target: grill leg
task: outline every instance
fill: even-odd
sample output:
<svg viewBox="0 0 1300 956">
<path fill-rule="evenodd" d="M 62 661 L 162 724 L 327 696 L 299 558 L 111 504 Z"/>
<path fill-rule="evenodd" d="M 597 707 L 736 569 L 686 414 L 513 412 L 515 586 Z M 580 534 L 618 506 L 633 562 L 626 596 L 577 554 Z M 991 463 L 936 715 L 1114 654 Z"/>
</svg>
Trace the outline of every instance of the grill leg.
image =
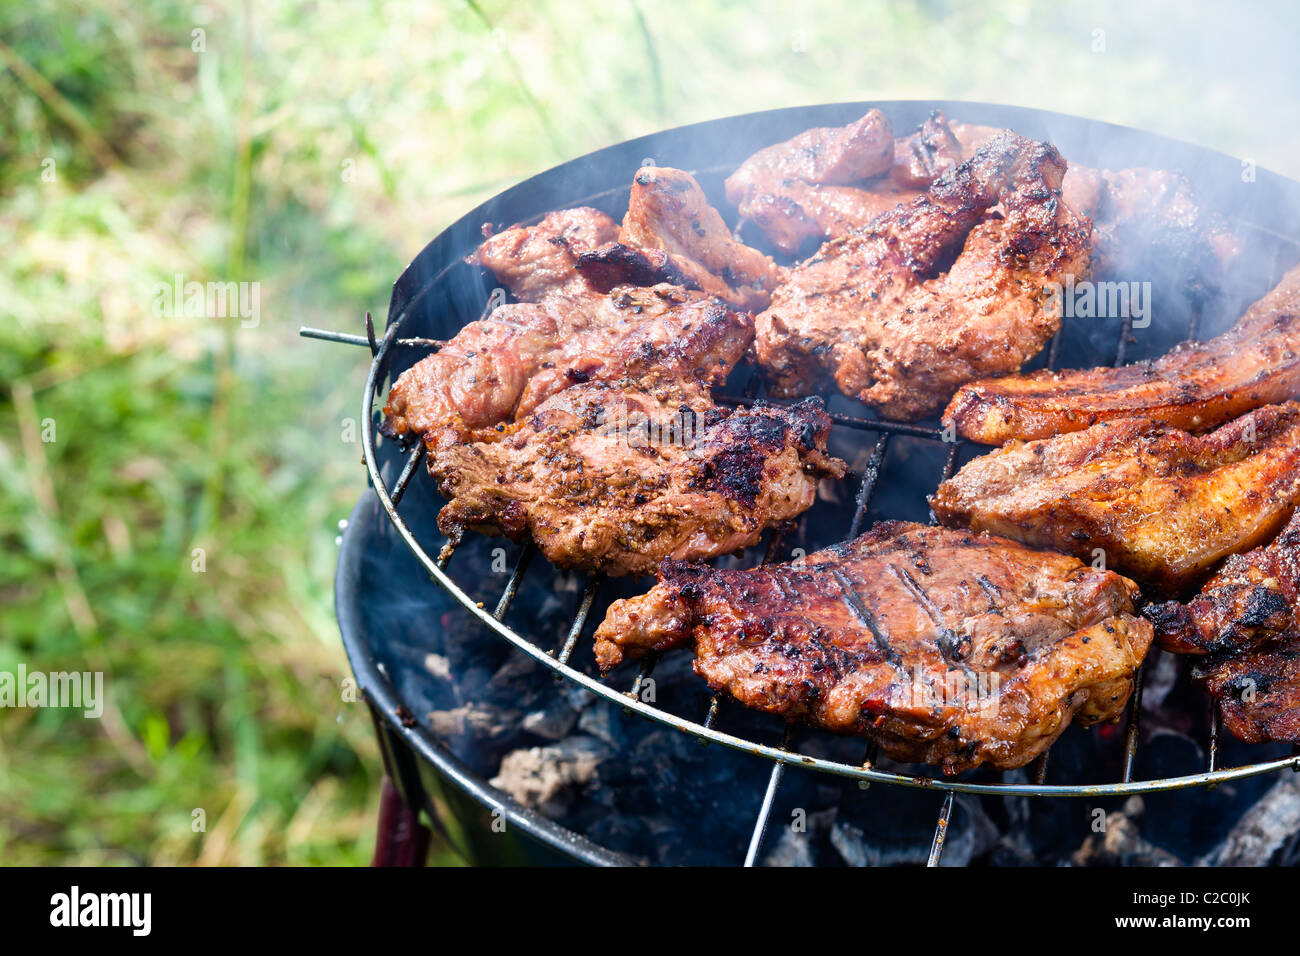
<svg viewBox="0 0 1300 956">
<path fill-rule="evenodd" d="M 419 813 L 423 793 L 413 752 L 389 727 L 374 706 L 369 707 L 382 755 L 385 773 L 383 777 L 376 843 L 371 866 L 423 867 L 427 858 L 431 835 L 430 830 L 420 822 Z"/>
<path fill-rule="evenodd" d="M 382 785 L 376 844 L 371 866 L 378 867 L 415 867 L 424 865 L 430 842 L 430 830 L 421 823 L 417 812 L 407 804 L 390 778 L 385 775 Z"/>
</svg>

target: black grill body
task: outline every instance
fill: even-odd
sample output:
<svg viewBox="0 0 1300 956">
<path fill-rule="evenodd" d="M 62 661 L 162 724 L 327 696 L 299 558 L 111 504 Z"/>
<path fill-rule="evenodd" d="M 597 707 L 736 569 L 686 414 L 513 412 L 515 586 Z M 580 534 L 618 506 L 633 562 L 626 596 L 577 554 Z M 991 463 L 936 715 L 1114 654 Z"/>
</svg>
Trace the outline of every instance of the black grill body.
<svg viewBox="0 0 1300 956">
<path fill-rule="evenodd" d="M 1220 332 L 1300 258 L 1300 185 L 1224 155 L 1140 131 L 1048 112 L 976 103 L 902 101 L 824 105 L 744 115 L 673 129 L 603 149 L 535 176 L 470 211 L 422 250 L 395 283 L 385 334 L 370 343 L 375 355 L 362 404 L 370 475 L 383 494 L 363 494 L 343 536 L 335 603 L 349 661 L 376 720 L 387 767 L 409 805 L 432 810 L 435 793 L 463 823 L 460 836 L 483 862 L 686 863 L 755 862 L 761 856 L 768 821 L 812 801 L 828 785 L 844 787 L 843 802 L 874 800 L 882 845 L 924 832 L 931 864 L 940 861 L 956 801 L 1017 799 L 1037 794 L 1120 800 L 1127 786 L 1155 781 L 1166 819 L 1229 813 L 1204 785 L 1225 767 L 1241 767 L 1238 797 L 1267 787 L 1263 773 L 1300 763 L 1278 747 L 1250 747 L 1222 740 L 1192 691 L 1172 695 L 1172 705 L 1200 709 L 1179 728 L 1208 738 L 1199 755 L 1161 747 L 1158 729 L 1146 728 L 1155 746 L 1139 749 L 1141 706 L 1133 706 L 1126 734 L 1071 729 L 1052 751 L 1052 769 L 1014 775 L 977 771 L 954 782 L 930 779 L 926 768 L 892 768 L 885 778 L 864 744 L 805 731 L 795 743 L 776 720 L 722 705 L 689 670 L 689 652 L 610 677 L 637 713 L 624 713 L 614 692 L 599 701 L 604 739 L 628 768 L 599 800 L 545 814 L 524 808 L 488 783 L 499 755 L 453 722 L 433 729 L 426 715 L 464 707 L 519 659 L 519 694 L 592 694 L 576 675 L 595 676 L 589 633 L 612 599 L 645 591 L 649 581 L 594 581 L 557 571 L 516 544 L 471 535 L 445 563 L 434 518 L 441 503 L 416 451 L 377 434 L 378 411 L 392 379 L 428 352 L 418 340 L 451 338 L 464 323 L 479 318 L 493 291 L 492 278 L 463 260 L 481 241 L 481 224 L 528 222 L 551 210 L 585 203 L 621 219 L 634 171 L 646 162 L 692 170 L 716 207 L 735 224 L 721 182 L 747 155 L 810 127 L 842 125 L 874 106 L 889 115 L 897 135 L 918 125 L 936 107 L 955 120 L 1007 128 L 1054 143 L 1070 161 L 1108 168 L 1143 166 L 1180 170 L 1244 234 L 1250 251 L 1232 277 L 1212 282 L 1178 272 L 1177 251 L 1162 250 L 1121 278 L 1154 284 L 1152 324 L 1138 332 L 1120 318 L 1070 322 L 1034 365 L 1085 367 L 1158 355 L 1191 333 L 1204 337 Z M 775 559 L 825 546 L 884 518 L 928 519 L 925 494 L 980 448 L 942 442 L 934 421 L 890 427 L 855 402 L 827 395 L 836 423 L 830 449 L 856 466 L 858 485 L 846 480 L 837 501 L 821 503 L 769 550 Z M 664 818 L 673 813 L 698 815 L 700 833 L 663 842 L 615 820 Z M 1034 802 L 1035 825 L 1046 834 L 1061 827 L 1066 799 Z M 546 744 L 503 719 L 494 741 L 502 747 Z M 672 716 L 666 725 L 642 719 L 647 679 L 660 690 L 652 708 Z M 751 395 L 762 388 L 739 369 L 726 391 Z M 745 240 L 770 252 L 760 235 L 746 230 Z M 709 735 L 719 728 L 733 739 L 720 746 Z M 864 768 L 865 777 L 844 781 L 845 769 Z M 859 790 L 878 778 L 900 785 Z M 762 547 L 741 560 L 750 565 L 762 558 Z"/>
</svg>

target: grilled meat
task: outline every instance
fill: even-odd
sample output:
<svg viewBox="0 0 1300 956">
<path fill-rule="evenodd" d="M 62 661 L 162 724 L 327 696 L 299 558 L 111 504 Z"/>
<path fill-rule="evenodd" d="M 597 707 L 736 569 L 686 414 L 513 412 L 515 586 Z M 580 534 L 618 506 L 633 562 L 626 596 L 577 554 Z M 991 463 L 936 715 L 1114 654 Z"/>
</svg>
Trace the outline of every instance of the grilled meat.
<svg viewBox="0 0 1300 956">
<path fill-rule="evenodd" d="M 942 112 L 936 110 L 913 134 L 893 140 L 892 158 L 889 154 L 890 125 L 883 115 L 873 109 L 860 119 L 842 128 L 817 128 L 754 154 L 726 182 L 727 198 L 738 206 L 742 216 L 754 222 L 781 251 L 794 255 L 812 240 L 821 241 L 847 235 L 898 205 L 919 198 L 939 175 L 974 154 L 974 148 L 1000 131 L 985 127 L 950 126 Z M 970 143 L 958 140 L 957 131 L 972 138 Z"/>
<path fill-rule="evenodd" d="M 1300 639 L 1292 639 L 1269 650 L 1217 658 L 1193 668 L 1194 675 L 1219 703 L 1224 724 L 1233 735 L 1248 743 L 1282 742 L 1300 743 Z"/>
<path fill-rule="evenodd" d="M 1300 598 L 1300 512 L 1296 512 L 1282 533 L 1270 545 L 1229 558 L 1188 605 L 1172 602 L 1147 606 L 1142 613 L 1154 623 L 1157 641 L 1168 651 L 1198 656 L 1193 674 L 1219 702 L 1225 724 L 1234 735 L 1247 742 L 1285 741 L 1300 744 L 1300 626 L 1297 609 Z"/>
<path fill-rule="evenodd" d="M 789 520 L 812 504 L 818 479 L 843 475 L 843 463 L 824 454 L 829 421 L 818 401 L 786 410 L 719 410 L 708 388 L 723 379 L 752 342 L 752 320 L 712 293 L 746 305 L 762 304 L 777 274 L 772 260 L 734 241 L 692 177 L 674 169 L 645 168 L 637 175 L 628 214 L 616 238 L 585 209 L 552 214 L 535 227 L 516 228 L 486 241 L 472 260 L 493 269 L 515 294 L 540 300 L 501 306 L 397 378 L 385 409 L 387 434 L 418 433 L 429 449 L 428 467 L 449 502 L 439 515 L 439 527 L 455 541 L 468 529 L 534 540 L 554 564 L 616 574 L 649 572 L 661 558 L 704 559 L 751 545 L 769 525 Z M 644 287 L 610 282 L 650 283 L 665 276 L 705 291 L 665 283 Z"/>
<path fill-rule="evenodd" d="M 1296 610 L 1300 595 L 1300 510 L 1272 543 L 1251 551 L 1229 557 L 1190 603 L 1168 602 L 1146 606 L 1143 613 L 1154 624 L 1159 645 L 1170 652 L 1200 656 L 1248 652 L 1300 636 Z"/>
<path fill-rule="evenodd" d="M 549 213 L 535 226 L 514 226 L 488 238 L 468 260 L 492 271 L 502 285 L 520 301 L 536 302 L 553 293 L 580 294 L 587 291 L 586 284 L 575 270 L 577 257 L 617 238 L 618 226 L 608 215 L 590 207 L 577 207 Z"/>
<path fill-rule="evenodd" d="M 1300 396 L 1300 267 L 1288 272 L 1276 288 L 1250 307 L 1230 330 L 1206 342 L 1185 342 L 1158 359 L 1121 367 L 1059 372 L 1042 371 L 973 382 L 959 389 L 943 416 L 962 437 L 988 444 L 999 444 L 1011 438 L 1034 439 L 1086 428 L 1098 422 L 1123 417 L 1144 417 L 1193 431 L 1212 427 L 1252 409 Z"/>
<path fill-rule="evenodd" d="M 848 185 L 887 172 L 894 160 L 895 144 L 889 121 L 876 109 L 846 127 L 810 129 L 785 142 L 763 149 L 746 160 L 725 183 L 727 199 L 739 208 L 741 216 L 755 222 L 781 251 L 795 254 L 806 241 L 839 234 L 874 217 L 881 209 L 878 200 L 871 207 L 874 211 L 864 220 L 863 202 L 873 202 L 870 194 Z"/>
<path fill-rule="evenodd" d="M 743 311 L 765 308 L 779 274 L 771 258 L 735 240 L 692 176 L 673 168 L 642 167 L 633 181 L 628 211 L 620 228 L 604 213 L 586 206 L 550 213 L 534 226 L 516 226 L 489 237 L 468 260 L 491 270 L 497 278 L 520 301 L 541 301 L 554 294 L 574 296 L 593 292 L 607 292 L 620 285 L 647 286 L 668 283 L 705 292 Z"/>
<path fill-rule="evenodd" d="M 1100 170 L 1077 166 L 1065 178 L 1062 191 L 1066 202 L 1079 213 L 1091 217 L 1094 227 L 1094 272 L 1111 275 L 1135 259 L 1157 262 L 1182 261 L 1179 271 L 1193 278 L 1213 266 L 1219 274 L 1229 269 L 1241 251 L 1240 240 L 1219 216 L 1202 210 L 1187 177 L 1173 171 L 1143 168 Z"/>
<path fill-rule="evenodd" d="M 930 504 L 941 523 L 1009 536 L 1033 546 L 1053 548 L 1091 561 L 1099 548 L 1107 564 L 1167 597 L 1196 584 L 1221 558 L 1254 547 L 1274 535 L 1300 498 L 1300 403 L 1262 407 L 1202 437 L 1137 418 L 1104 422 L 1085 430 L 1027 443 L 1013 442 L 971 462 L 938 488 Z"/>
<path fill-rule="evenodd" d="M 598 661 L 607 668 L 627 655 L 659 650 L 694 639 L 697 673 L 748 706 L 839 732 L 871 736 L 892 759 L 940 764 L 949 775 L 986 762 L 1003 769 L 1023 766 L 1053 743 L 1073 718 L 1085 724 L 1114 718 L 1122 711 L 1151 640 L 1151 625 L 1132 614 L 1137 586 L 1114 573 L 1096 570 L 1060 554 L 1034 551 L 1009 540 L 901 522 L 885 522 L 854 541 L 821 551 L 793 564 L 731 572 L 667 561 L 660 569 L 658 585 L 645 595 L 615 603 L 596 633 Z"/>
<path fill-rule="evenodd" d="M 913 134 L 893 140 L 890 156 L 888 119 L 874 109 L 846 127 L 814 129 L 754 154 L 726 181 L 727 196 L 745 218 L 754 222 L 783 253 L 796 254 L 812 240 L 821 241 L 847 235 L 898 205 L 918 198 L 945 171 L 974 155 L 975 149 L 1002 130 L 950 123 L 941 111 L 936 110 Z"/>
<path fill-rule="evenodd" d="M 680 170 L 661 167 L 642 167 L 635 176 L 617 245 L 651 253 L 662 252 L 676 282 L 716 296 L 742 311 L 765 308 L 779 277 L 773 259 L 733 239 L 720 214 L 713 208 L 692 176 Z"/>
<path fill-rule="evenodd" d="M 1059 325 L 1059 315 L 1046 307 L 1050 298 L 1044 284 L 1086 270 L 1088 226 L 1057 198 L 1065 164 L 1054 148 L 1007 133 L 987 142 L 972 159 L 944 173 L 925 195 L 874 220 L 868 227 L 823 245 L 816 256 L 791 269 L 774 294 L 772 305 L 756 319 L 756 353 L 779 395 L 810 394 L 829 376 L 844 393 L 877 407 L 886 419 L 916 419 L 940 407 L 958 385 L 982 375 L 1015 369 L 1040 350 Z M 998 203 L 1006 209 L 1005 218 L 986 215 Z"/>
<path fill-rule="evenodd" d="M 541 303 L 514 303 L 497 307 L 487 319 L 467 324 L 450 342 L 403 373 L 393 385 L 384 410 L 388 434 L 415 433 L 431 444 L 444 440 L 492 440 L 498 426 L 527 416 L 545 399 L 567 387 L 594 379 L 619 380 L 632 371 L 651 367 L 708 383 L 721 382 L 752 340 L 752 322 L 709 296 L 664 285 L 651 288 L 619 287 L 607 295 L 552 293 Z"/>
<path fill-rule="evenodd" d="M 899 188 L 923 191 L 945 172 L 973 155 L 975 148 L 964 144 L 941 110 L 935 110 L 912 135 L 896 141 L 894 162 L 890 179 Z M 986 141 L 999 131 L 990 129 L 980 142 Z"/>
<path fill-rule="evenodd" d="M 756 153 L 728 181 L 728 199 L 740 206 L 741 215 L 754 221 L 782 251 L 793 254 L 813 239 L 824 240 L 845 236 L 901 203 L 912 202 L 943 173 L 971 158 L 980 147 L 1006 131 L 998 128 L 950 121 L 937 109 L 912 135 L 896 139 L 892 167 L 874 166 L 874 178 L 818 180 L 799 176 L 803 152 L 798 138 Z M 1093 220 L 1091 272 L 1106 275 L 1137 262 L 1158 263 L 1161 270 L 1187 276 L 1184 283 L 1213 284 L 1213 276 L 1225 273 L 1241 253 L 1242 242 L 1220 217 L 1202 210 L 1187 178 L 1172 171 L 1138 168 L 1101 171 L 1072 162 L 1060 185 L 1065 203 L 1077 214 Z M 874 112 L 844 128 L 808 131 L 814 142 L 848 142 L 865 127 L 880 130 L 883 119 L 872 121 Z M 876 156 L 874 150 L 858 149 L 861 156 Z"/>
<path fill-rule="evenodd" d="M 578 385 L 548 399 L 497 441 L 450 445 L 430 451 L 429 470 L 450 501 L 437 518 L 440 529 L 455 541 L 467 529 L 519 539 L 531 536 L 548 559 L 557 565 L 617 575 L 649 573 L 663 559 L 704 560 L 754 544 L 764 529 L 797 516 L 814 503 L 818 479 L 842 477 L 845 464 L 824 452 L 830 421 L 819 398 L 787 408 L 762 407 L 729 411 L 716 407 L 703 384 L 649 371 L 639 379 Z"/>
</svg>

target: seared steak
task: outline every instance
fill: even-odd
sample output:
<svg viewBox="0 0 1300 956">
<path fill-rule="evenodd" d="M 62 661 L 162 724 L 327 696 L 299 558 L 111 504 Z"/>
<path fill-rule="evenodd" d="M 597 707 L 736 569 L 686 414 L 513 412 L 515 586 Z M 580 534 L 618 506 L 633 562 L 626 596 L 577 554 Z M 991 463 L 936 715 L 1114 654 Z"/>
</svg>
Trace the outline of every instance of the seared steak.
<svg viewBox="0 0 1300 956">
<path fill-rule="evenodd" d="M 658 585 L 645 595 L 615 603 L 596 633 L 598 659 L 605 668 L 630 655 L 695 640 L 697 673 L 748 706 L 835 731 L 870 736 L 892 759 L 940 764 L 949 775 L 986 762 L 1003 769 L 1023 766 L 1052 744 L 1073 718 L 1088 724 L 1120 715 L 1151 640 L 1151 625 L 1132 613 L 1138 587 L 1115 573 L 1096 570 L 1064 555 L 1035 551 L 1005 539 L 901 522 L 885 522 L 854 541 L 823 550 L 795 563 L 733 572 L 668 561 L 660 568 Z"/>
<path fill-rule="evenodd" d="M 819 479 L 842 477 L 845 464 L 824 452 L 831 421 L 816 398 L 788 408 L 762 407 L 730 411 L 716 407 L 703 385 L 671 376 L 648 374 L 638 380 L 578 385 L 550 398 L 496 441 L 448 445 L 430 452 L 429 469 L 449 503 L 438 516 L 439 527 L 455 541 L 467 529 L 519 539 L 530 536 L 555 565 L 619 575 L 651 573 L 662 559 L 703 560 L 753 545 L 764 529 L 795 517 L 813 504 Z"/>
<path fill-rule="evenodd" d="M 971 160 L 949 170 L 922 197 L 882 215 L 865 228 L 826 243 L 813 258 L 791 269 L 773 296 L 772 305 L 756 319 L 756 353 L 780 395 L 810 394 L 829 377 L 845 393 L 877 407 L 886 419 L 915 419 L 941 407 L 958 385 L 990 372 L 1014 370 L 1039 351 L 1059 326 L 1059 311 L 1050 310 L 1047 283 L 1086 272 L 1088 227 L 1058 199 L 1065 164 L 1054 148 L 1007 132 L 986 143 Z M 988 215 L 1000 203 L 1006 210 L 1005 217 Z"/>
</svg>

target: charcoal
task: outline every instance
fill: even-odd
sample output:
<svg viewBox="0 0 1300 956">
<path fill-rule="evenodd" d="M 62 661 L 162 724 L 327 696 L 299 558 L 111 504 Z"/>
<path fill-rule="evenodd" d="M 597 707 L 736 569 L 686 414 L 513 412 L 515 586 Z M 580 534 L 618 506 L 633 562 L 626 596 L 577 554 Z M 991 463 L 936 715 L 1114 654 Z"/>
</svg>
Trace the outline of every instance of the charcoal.
<svg viewBox="0 0 1300 956">
<path fill-rule="evenodd" d="M 1296 834 L 1300 832 L 1300 780 L 1294 774 L 1283 777 L 1258 801 L 1246 812 L 1216 849 L 1197 862 L 1203 865 L 1228 866 L 1259 866 L 1271 863 L 1290 845 L 1294 844 Z"/>
</svg>

